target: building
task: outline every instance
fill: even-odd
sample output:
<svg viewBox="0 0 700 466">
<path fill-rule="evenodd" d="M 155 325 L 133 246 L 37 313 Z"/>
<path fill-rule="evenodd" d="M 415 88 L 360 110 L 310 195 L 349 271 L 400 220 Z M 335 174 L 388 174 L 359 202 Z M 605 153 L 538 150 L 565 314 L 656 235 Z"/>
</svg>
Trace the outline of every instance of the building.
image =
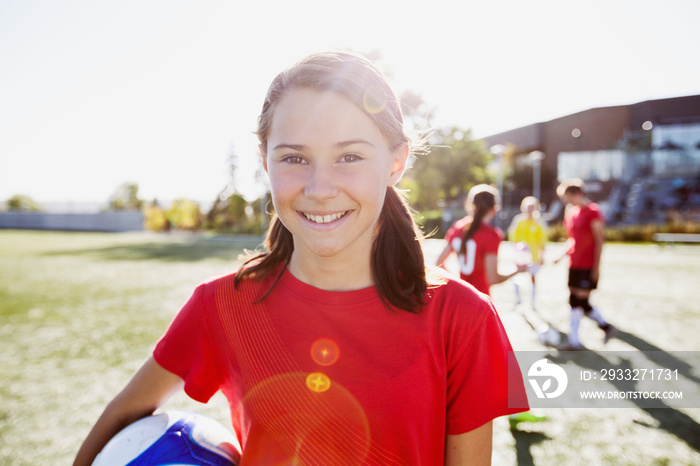
<svg viewBox="0 0 700 466">
<path fill-rule="evenodd" d="M 554 207 L 557 203 L 554 192 L 558 181 L 573 177 L 580 178 L 587 182 L 590 197 L 601 204 L 610 223 L 661 223 L 672 212 L 693 217 L 700 211 L 700 95 L 646 101 L 628 105 L 594 108 L 548 121 L 537 123 L 484 138 L 489 147 L 498 144 L 506 145 L 518 161 L 535 150 L 544 153 L 541 170 L 557 176 L 542 177 L 541 196 L 544 203 Z"/>
</svg>

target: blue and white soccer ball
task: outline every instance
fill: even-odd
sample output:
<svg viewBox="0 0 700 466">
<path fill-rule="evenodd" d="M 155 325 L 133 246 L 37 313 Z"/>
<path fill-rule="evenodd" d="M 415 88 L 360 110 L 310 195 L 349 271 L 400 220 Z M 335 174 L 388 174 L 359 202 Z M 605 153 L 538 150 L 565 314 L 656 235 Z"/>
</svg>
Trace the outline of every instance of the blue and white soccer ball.
<svg viewBox="0 0 700 466">
<path fill-rule="evenodd" d="M 546 346 L 550 346 L 554 347 L 558 346 L 561 342 L 561 336 L 560 332 L 551 326 L 546 326 L 546 328 L 543 328 L 538 331 L 538 339 L 540 343 Z"/>
<path fill-rule="evenodd" d="M 110 440 L 93 462 L 93 466 L 186 466 L 235 466 L 240 454 L 236 437 L 222 425 L 212 419 L 197 413 L 174 411 L 169 411 L 146 417 L 127 426 Z"/>
</svg>

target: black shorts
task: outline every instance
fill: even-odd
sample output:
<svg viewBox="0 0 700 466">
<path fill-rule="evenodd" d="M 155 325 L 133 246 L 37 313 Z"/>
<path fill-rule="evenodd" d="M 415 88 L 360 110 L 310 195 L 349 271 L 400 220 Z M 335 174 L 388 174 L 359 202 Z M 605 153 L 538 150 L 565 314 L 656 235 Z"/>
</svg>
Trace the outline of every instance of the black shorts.
<svg viewBox="0 0 700 466">
<path fill-rule="evenodd" d="M 597 288 L 597 280 L 592 282 L 591 277 L 591 269 L 570 269 L 569 272 L 568 286 L 571 287 L 585 289 L 589 290 L 593 290 Z"/>
</svg>

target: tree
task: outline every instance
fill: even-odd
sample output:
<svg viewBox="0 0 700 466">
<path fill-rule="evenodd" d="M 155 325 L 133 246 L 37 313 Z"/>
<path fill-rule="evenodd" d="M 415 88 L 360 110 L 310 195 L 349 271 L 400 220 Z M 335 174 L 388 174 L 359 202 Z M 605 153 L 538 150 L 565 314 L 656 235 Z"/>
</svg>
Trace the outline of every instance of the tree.
<svg viewBox="0 0 700 466">
<path fill-rule="evenodd" d="M 137 183 L 126 182 L 120 185 L 110 197 L 109 202 L 109 208 L 113 210 L 139 210 L 142 208 L 143 202 L 138 196 L 139 187 Z"/>
<path fill-rule="evenodd" d="M 8 210 L 13 211 L 32 211 L 34 212 L 41 211 L 41 208 L 37 202 L 36 202 L 30 197 L 26 195 L 15 195 L 8 199 L 7 204 Z"/>
<path fill-rule="evenodd" d="M 169 222 L 176 228 L 180 230 L 197 230 L 201 225 L 201 214 L 199 206 L 196 202 L 188 199 L 176 199 L 165 214 Z"/>
<path fill-rule="evenodd" d="M 236 179 L 236 175 L 238 164 L 238 157 L 233 144 L 230 144 L 227 156 L 227 160 L 229 179 L 227 183 L 219 193 L 212 206 L 206 215 L 206 223 L 205 227 L 220 231 L 233 231 L 246 220 L 246 207 L 249 205 L 243 196 L 238 192 Z"/>
<path fill-rule="evenodd" d="M 418 138 L 422 137 L 431 128 L 431 124 L 434 112 L 434 108 L 427 104 L 420 94 L 410 90 L 404 90 L 399 96 L 401 108 L 408 131 L 415 133 Z"/>
<path fill-rule="evenodd" d="M 170 225 L 168 220 L 164 211 L 155 198 L 152 203 L 144 209 L 144 227 L 149 230 L 154 231 L 165 231 L 169 230 Z"/>
<path fill-rule="evenodd" d="M 431 150 L 429 154 L 416 158 L 412 169 L 407 172 L 407 178 L 412 178 L 414 189 L 418 191 L 415 196 L 416 202 L 415 207 L 420 210 L 428 210 L 437 208 L 440 200 L 448 201 L 465 195 L 472 186 L 481 183 L 490 183 L 494 180 L 486 168 L 492 158 L 482 141 L 471 139 L 470 130 L 463 130 L 457 127 L 451 127 L 435 130 L 431 138 Z"/>
</svg>

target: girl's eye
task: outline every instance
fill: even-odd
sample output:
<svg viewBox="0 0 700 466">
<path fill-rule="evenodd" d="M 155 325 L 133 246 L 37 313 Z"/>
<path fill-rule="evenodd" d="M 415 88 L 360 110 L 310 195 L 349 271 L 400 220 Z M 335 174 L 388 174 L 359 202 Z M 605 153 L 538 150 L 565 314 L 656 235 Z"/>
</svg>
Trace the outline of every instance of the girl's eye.
<svg viewBox="0 0 700 466">
<path fill-rule="evenodd" d="M 348 153 L 350 154 L 346 154 L 341 157 L 341 161 L 346 162 L 355 162 L 361 160 L 362 158 L 359 154 L 353 153 Z"/>
<path fill-rule="evenodd" d="M 304 159 L 300 156 L 296 155 L 288 155 L 282 158 L 283 161 L 292 164 L 300 164 L 304 163 Z"/>
</svg>

